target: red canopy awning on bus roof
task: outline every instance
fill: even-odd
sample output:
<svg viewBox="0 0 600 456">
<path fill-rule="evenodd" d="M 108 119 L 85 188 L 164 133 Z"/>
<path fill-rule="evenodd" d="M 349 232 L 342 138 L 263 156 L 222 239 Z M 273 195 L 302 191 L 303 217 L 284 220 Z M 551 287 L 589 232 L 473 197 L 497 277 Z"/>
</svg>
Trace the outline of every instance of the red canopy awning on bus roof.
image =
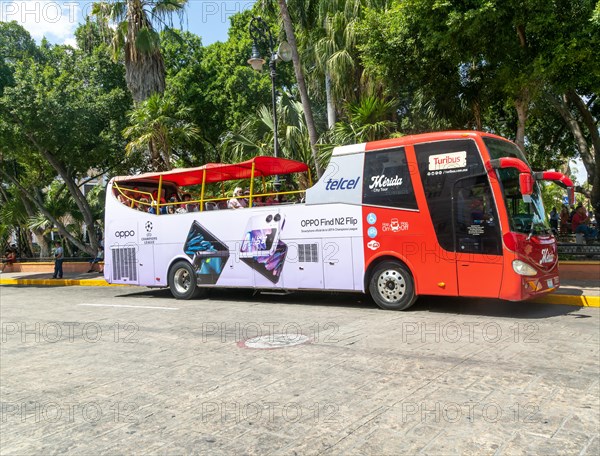
<svg viewBox="0 0 600 456">
<path fill-rule="evenodd" d="M 160 173 L 147 173 L 131 177 L 119 177 L 114 180 L 118 182 L 126 181 L 130 182 L 143 181 L 158 181 L 162 174 L 163 181 L 175 183 L 179 186 L 185 186 L 202 184 L 204 174 L 206 183 L 211 183 L 232 180 L 252 178 L 252 167 L 254 163 L 254 177 L 263 177 L 275 175 L 283 175 L 298 172 L 308 172 L 308 166 L 301 162 L 289 159 L 266 156 L 257 156 L 252 159 L 236 164 L 209 163 L 200 167 L 177 169 Z"/>
</svg>

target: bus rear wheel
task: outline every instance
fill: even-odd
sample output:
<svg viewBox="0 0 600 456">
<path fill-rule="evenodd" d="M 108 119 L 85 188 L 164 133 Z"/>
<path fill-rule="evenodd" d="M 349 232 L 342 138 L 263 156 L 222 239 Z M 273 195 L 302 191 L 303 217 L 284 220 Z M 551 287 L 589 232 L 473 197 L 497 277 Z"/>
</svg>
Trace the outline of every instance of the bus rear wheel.
<svg viewBox="0 0 600 456">
<path fill-rule="evenodd" d="M 416 297 L 414 289 L 414 282 L 412 276 L 405 266 L 398 262 L 394 261 L 386 261 L 376 266 L 370 279 L 369 290 L 372 297 L 378 306 L 387 310 L 404 310 L 409 308 L 416 301 Z"/>
<path fill-rule="evenodd" d="M 168 281 L 171 293 L 177 299 L 188 300 L 201 296 L 205 290 L 197 286 L 196 275 L 191 264 L 189 262 L 181 260 L 177 262 L 171 267 Z"/>
</svg>

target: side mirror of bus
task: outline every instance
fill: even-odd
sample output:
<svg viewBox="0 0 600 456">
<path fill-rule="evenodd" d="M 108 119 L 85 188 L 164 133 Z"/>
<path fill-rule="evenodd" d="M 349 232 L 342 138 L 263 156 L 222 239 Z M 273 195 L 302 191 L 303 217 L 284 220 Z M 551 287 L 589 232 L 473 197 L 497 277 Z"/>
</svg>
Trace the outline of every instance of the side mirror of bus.
<svg viewBox="0 0 600 456">
<path fill-rule="evenodd" d="M 531 202 L 531 196 L 533 192 L 533 176 L 529 173 L 519 173 L 519 183 L 520 191 L 522 195 L 525 202 Z"/>
</svg>

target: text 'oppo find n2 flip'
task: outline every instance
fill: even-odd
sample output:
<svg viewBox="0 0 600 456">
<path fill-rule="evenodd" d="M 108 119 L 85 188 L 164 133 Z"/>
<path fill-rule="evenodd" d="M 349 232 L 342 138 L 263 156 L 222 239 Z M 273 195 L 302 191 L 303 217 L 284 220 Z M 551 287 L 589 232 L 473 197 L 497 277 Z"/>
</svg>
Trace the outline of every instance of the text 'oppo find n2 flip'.
<svg viewBox="0 0 600 456">
<path fill-rule="evenodd" d="M 193 267 L 196 272 L 198 283 L 205 284 L 215 284 L 220 276 L 229 257 L 229 251 L 226 245 L 195 220 L 191 226 L 184 247 L 184 251 L 192 260 Z"/>
</svg>

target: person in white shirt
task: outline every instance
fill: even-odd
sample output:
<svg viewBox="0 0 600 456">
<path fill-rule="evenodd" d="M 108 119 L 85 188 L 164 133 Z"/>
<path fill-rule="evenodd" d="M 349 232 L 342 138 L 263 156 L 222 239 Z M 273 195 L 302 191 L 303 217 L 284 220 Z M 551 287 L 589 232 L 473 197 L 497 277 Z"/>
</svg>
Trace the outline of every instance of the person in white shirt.
<svg viewBox="0 0 600 456">
<path fill-rule="evenodd" d="M 233 192 L 233 196 L 228 202 L 228 208 L 233 209 L 243 208 L 247 207 L 247 203 L 242 197 L 242 188 L 238 187 L 236 187 Z"/>
</svg>

